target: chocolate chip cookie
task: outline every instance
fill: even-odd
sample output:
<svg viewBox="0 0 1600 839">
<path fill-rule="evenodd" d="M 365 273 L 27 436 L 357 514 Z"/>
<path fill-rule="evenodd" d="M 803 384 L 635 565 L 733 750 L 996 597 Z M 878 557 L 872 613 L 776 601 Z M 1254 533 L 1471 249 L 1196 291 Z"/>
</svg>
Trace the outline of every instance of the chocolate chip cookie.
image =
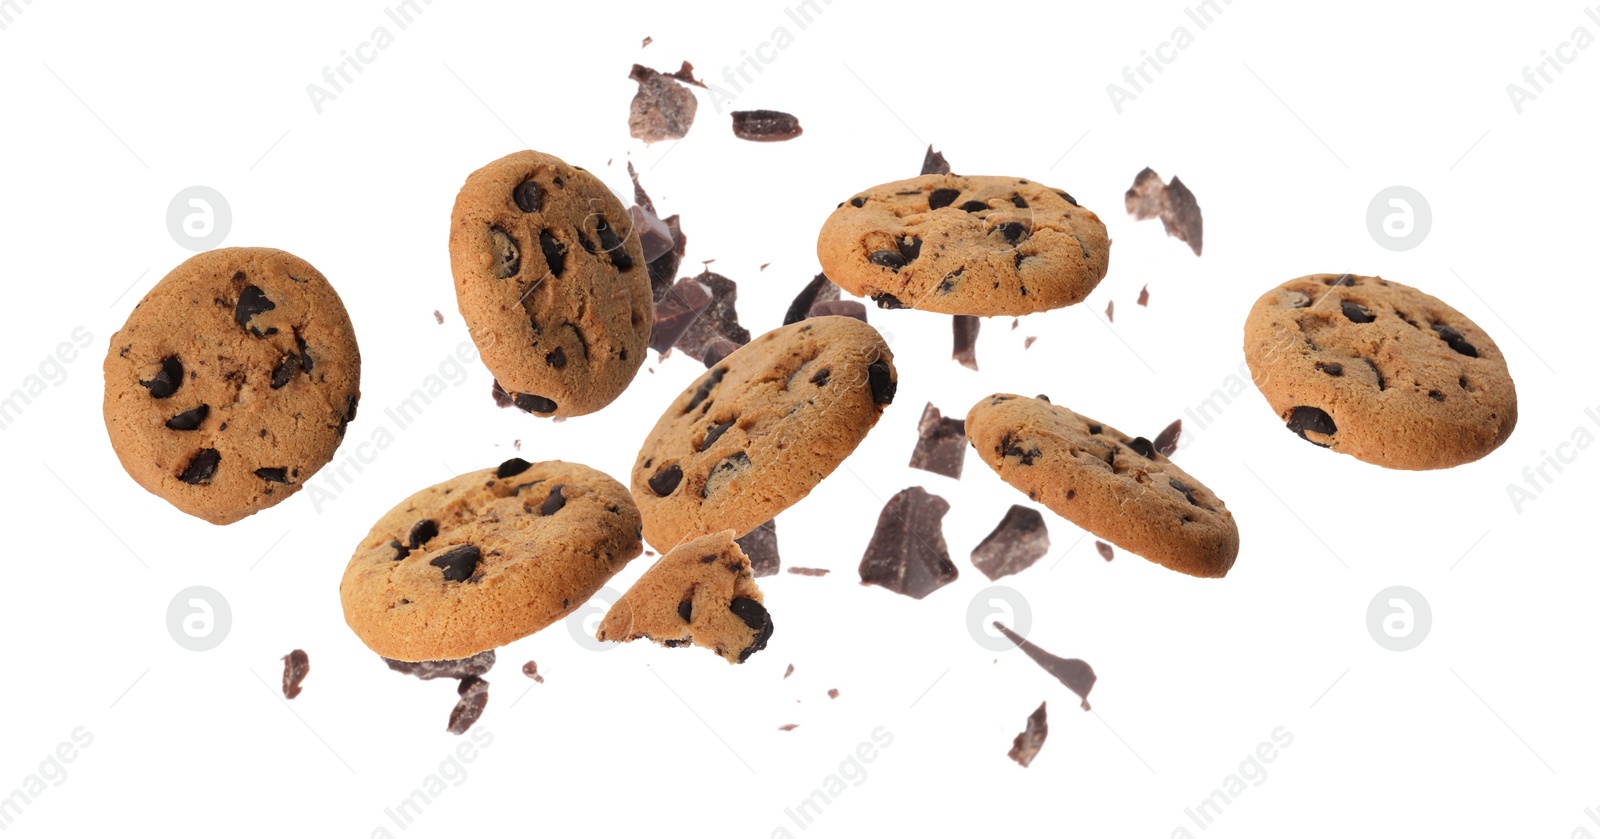
<svg viewBox="0 0 1600 839">
<path fill-rule="evenodd" d="M 337 293 L 320 272 L 295 255 L 269 248 L 228 248 L 198 254 L 178 266 L 151 289 L 112 338 L 104 366 L 104 417 L 111 443 L 124 468 L 140 485 L 184 512 L 220 525 L 233 522 L 287 499 L 331 459 L 358 407 L 360 355 L 351 322 Z"/>
<path fill-rule="evenodd" d="M 854 295 L 871 297 L 882 308 L 912 308 L 955 315 L 1020 315 L 1063 307 L 1082 301 L 1107 273 L 1110 243 L 1104 223 L 1065 192 L 1018 178 L 945 175 L 926 175 L 873 187 L 840 204 L 823 225 L 816 250 L 826 276 Z"/>
<path fill-rule="evenodd" d="M 729 528 L 742 535 L 803 498 L 855 449 L 893 399 L 898 382 L 892 355 L 882 337 L 869 325 L 849 317 L 825 315 L 769 331 L 722 359 L 673 401 L 643 443 L 632 472 L 631 488 L 643 517 L 645 539 L 665 550 L 685 539 Z"/>
<path fill-rule="evenodd" d="M 1387 468 L 1414 470 L 1446 468 L 1477 460 L 1500 446 L 1510 436 L 1517 420 L 1517 394 L 1504 357 L 1492 339 L 1470 319 L 1441 301 L 1414 288 L 1376 277 L 1329 273 L 1294 279 L 1264 294 L 1253 306 L 1245 325 L 1244 351 L 1256 385 L 1291 432 L 1311 443 Z"/>
<path fill-rule="evenodd" d="M 580 464 L 557 461 L 533 463 L 515 457 L 497 467 L 467 473 L 411 495 L 380 519 L 358 546 L 345 571 L 339 590 L 346 622 L 370 649 L 387 658 L 414 662 L 463 659 L 528 635 L 570 614 L 641 551 L 638 511 L 624 487 L 607 475 Z"/>
<path fill-rule="evenodd" d="M 1215 494 L 1159 452 L 1145 437 L 1130 437 L 1109 426 L 1044 400 L 996 393 L 979 401 L 966 416 L 966 435 L 979 455 L 1003 480 L 1102 539 L 1173 570 L 1199 577 L 1223 577 L 1231 567 L 1239 549 L 1239 534 L 1232 514 Z"/>
<path fill-rule="evenodd" d="M 763 604 L 763 596 L 756 584 L 748 558 L 735 542 L 732 530 L 705 535 L 679 545 L 659 559 L 604 616 L 596 634 L 597 640 L 626 642 L 645 637 L 668 648 L 691 644 L 711 649 L 731 663 L 741 663 L 765 647 L 773 632 L 773 622 Z"/>
<path fill-rule="evenodd" d="M 575 417 L 600 410 L 625 390 L 642 363 L 654 315 L 650 281 L 639 237 L 634 234 L 630 215 L 609 188 L 591 174 L 547 154 L 524 150 L 494 161 L 470 175 L 458 195 L 453 209 L 449 247 L 459 310 L 477 342 L 485 364 L 519 409 L 541 416 Z"/>
</svg>

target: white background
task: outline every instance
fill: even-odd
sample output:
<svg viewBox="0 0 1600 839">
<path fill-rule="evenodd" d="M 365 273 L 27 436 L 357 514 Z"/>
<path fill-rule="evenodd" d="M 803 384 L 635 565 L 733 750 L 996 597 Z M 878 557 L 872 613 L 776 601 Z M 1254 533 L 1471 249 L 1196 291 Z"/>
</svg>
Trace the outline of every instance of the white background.
<svg viewBox="0 0 1600 839">
<path fill-rule="evenodd" d="M 1201 31 L 1177 3 L 883 6 L 835 0 L 803 31 L 772 3 L 433 3 L 403 32 L 374 3 L 15 3 L 0 37 L 0 268 L 7 290 L 0 393 L 21 386 L 78 326 L 94 340 L 0 435 L 7 471 L 0 797 L 10 793 L 80 725 L 94 740 L 6 829 L 7 835 L 342 836 L 573 835 L 891 835 L 1274 836 L 1569 836 L 1600 801 L 1593 708 L 1596 562 L 1590 530 L 1600 452 L 1582 449 L 1542 493 L 1515 509 L 1506 489 L 1600 411 L 1593 361 L 1594 100 L 1600 49 L 1585 49 L 1519 116 L 1505 88 L 1581 26 L 1600 34 L 1578 3 L 1482 5 L 1234 2 Z M 949 361 L 949 318 L 911 311 L 870 311 L 897 354 L 900 395 L 861 449 L 778 524 L 785 564 L 829 567 L 831 576 L 761 579 L 777 630 L 768 649 L 736 668 L 706 652 L 635 644 L 593 653 L 559 625 L 502 649 L 481 726 L 493 739 L 405 831 L 385 817 L 463 742 L 443 731 L 455 686 L 392 675 L 343 624 L 336 588 L 351 550 L 375 518 L 412 490 L 510 457 L 579 459 L 621 479 L 660 408 L 703 369 L 682 355 L 658 361 L 604 412 L 558 424 L 494 407 L 479 364 L 403 431 L 384 415 L 468 339 L 453 299 L 445 240 L 454 192 L 474 168 L 528 144 L 590 169 L 626 197 L 631 158 L 663 214 L 682 213 L 691 273 L 702 259 L 740 283 L 739 313 L 755 333 L 777 326 L 792 295 L 816 272 L 815 231 L 834 205 L 870 185 L 914 175 L 930 142 L 962 173 L 1017 175 L 1068 190 L 1105 220 L 1115 241 L 1109 275 L 1083 306 L 983 325 L 977 374 Z M 1192 580 L 1124 553 L 1106 564 L 1080 529 L 1050 513 L 1051 555 L 1005 584 L 1025 598 L 1036 643 L 1097 669 L 1092 712 L 1020 653 L 986 651 L 967 632 L 968 607 L 987 585 L 968 553 L 1020 496 L 971 456 L 960 482 L 905 467 L 926 400 L 957 416 L 990 391 L 1035 393 L 1148 437 L 1237 374 L 1246 309 L 1269 286 L 1321 270 L 1379 274 L 1441 296 L 1496 337 L 1518 385 L 1521 421 L 1507 444 L 1480 462 L 1434 474 L 1391 472 L 1296 441 L 1250 388 L 1203 429 L 1191 420 L 1177 461 L 1222 496 L 1238 518 L 1244 548 L 1226 580 Z M 364 352 L 363 402 L 337 462 L 387 425 L 397 439 L 320 510 L 308 492 L 225 529 L 185 516 L 142 490 L 117 466 L 100 417 L 102 354 L 137 299 L 188 254 L 166 230 L 167 202 L 196 183 L 220 190 L 234 213 L 227 245 L 279 246 L 312 261 L 342 293 Z M 685 58 L 714 81 L 785 25 L 794 37 L 734 103 L 796 113 L 807 133 L 781 145 L 737 141 L 707 94 L 686 140 L 647 146 L 627 136 L 631 62 L 672 70 Z M 855 569 L 884 499 L 915 484 L 951 501 L 944 531 L 961 578 L 920 602 L 859 585 Z M 1122 193 L 1145 165 L 1190 184 L 1206 215 L 1204 257 L 1122 212 Z M 232 604 L 232 633 L 209 653 L 180 649 L 164 626 L 168 601 L 189 585 L 213 586 Z M 1380 248 L 1365 226 L 1368 201 L 1396 183 L 1419 189 L 1432 207 L 1432 233 L 1406 253 Z M 1383 650 L 1365 628 L 1374 593 L 1411 585 L 1432 604 L 1432 633 L 1410 653 Z M 1186 816 L 1281 725 L 1293 740 L 1204 832 Z M 881 726 L 893 742 L 804 830 L 785 817 Z M 1194 41 L 1119 115 L 1105 89 L 1181 25 Z M 384 25 L 395 40 L 319 115 L 305 88 Z M 1030 769 L 1005 754 L 1039 701 L 1049 701 L 1050 738 Z M 281 700 L 279 657 L 300 646 L 312 661 L 302 697 Z M 622 591 L 649 565 L 642 557 L 611 582 Z M 977 609 L 1011 622 L 1014 610 L 979 597 Z M 549 681 L 533 685 L 517 671 L 531 657 Z"/>
</svg>

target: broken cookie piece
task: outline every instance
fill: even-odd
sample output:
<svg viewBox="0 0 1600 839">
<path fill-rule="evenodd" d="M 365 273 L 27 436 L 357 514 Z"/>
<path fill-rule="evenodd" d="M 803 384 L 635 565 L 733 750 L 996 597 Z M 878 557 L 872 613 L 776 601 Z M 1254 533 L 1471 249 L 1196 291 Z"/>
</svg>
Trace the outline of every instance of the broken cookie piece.
<svg viewBox="0 0 1600 839">
<path fill-rule="evenodd" d="M 1166 185 L 1157 173 L 1147 167 L 1137 175 L 1132 187 L 1125 194 L 1125 207 L 1137 221 L 1160 217 L 1167 234 L 1189 244 L 1196 256 L 1201 255 L 1203 226 L 1201 211 L 1193 194 L 1176 176 Z M 1139 305 L 1147 305 L 1148 295 L 1142 291 Z"/>
<path fill-rule="evenodd" d="M 1012 505 L 1000 522 L 972 551 L 971 558 L 976 568 L 991 580 L 1018 573 L 1030 567 L 1047 553 L 1050 545 L 1046 525 L 1042 515 L 1036 510 L 1019 505 Z"/>
<path fill-rule="evenodd" d="M 960 480 L 967 445 L 963 419 L 943 416 L 931 403 L 927 403 L 918 426 L 919 436 L 908 466 Z"/>
<path fill-rule="evenodd" d="M 1016 736 L 1008 756 L 1025 768 L 1029 766 L 1040 750 L 1048 734 L 1048 727 L 1046 717 L 1046 703 L 1042 701 L 1040 706 L 1028 717 L 1025 730 Z"/>
<path fill-rule="evenodd" d="M 668 648 L 692 644 L 711 649 L 731 663 L 743 663 L 753 653 L 764 649 L 773 632 L 773 621 L 762 603 L 763 596 L 755 581 L 748 558 L 736 543 L 732 529 L 686 541 L 663 556 L 608 611 L 597 630 L 596 639 L 625 642 L 645 637 Z"/>
<path fill-rule="evenodd" d="M 959 573 L 950 559 L 942 531 L 942 519 L 951 507 L 945 499 L 927 492 L 921 487 L 912 487 L 898 493 L 889 500 L 880 514 L 876 529 L 859 566 L 859 571 L 863 585 L 876 585 L 919 600 L 956 579 Z"/>
</svg>

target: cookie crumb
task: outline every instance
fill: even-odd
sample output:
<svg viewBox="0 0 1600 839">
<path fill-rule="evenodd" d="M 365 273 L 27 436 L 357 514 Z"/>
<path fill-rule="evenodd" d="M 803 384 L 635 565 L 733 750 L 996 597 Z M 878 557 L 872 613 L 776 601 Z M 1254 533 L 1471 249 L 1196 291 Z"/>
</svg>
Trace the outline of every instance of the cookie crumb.
<svg viewBox="0 0 1600 839">
<path fill-rule="evenodd" d="M 458 735 L 464 734 L 480 718 L 487 703 L 489 682 L 475 676 L 467 676 L 461 680 L 458 689 L 459 700 L 450 715 L 447 732 Z"/>
<path fill-rule="evenodd" d="M 442 313 L 437 309 L 433 311 L 433 315 L 436 321 L 436 323 L 441 325 L 444 323 L 444 319 Z"/>
<path fill-rule="evenodd" d="M 935 174 L 940 175 L 948 175 L 951 171 L 950 167 L 942 153 L 935 151 L 930 144 L 926 150 L 920 174 L 925 175 Z"/>
<path fill-rule="evenodd" d="M 1148 307 L 1149 295 L 1147 284 L 1141 288 L 1141 290 L 1136 301 L 1138 306 Z"/>
<path fill-rule="evenodd" d="M 737 138 L 755 142 L 778 142 L 790 140 L 803 135 L 803 130 L 795 116 L 784 112 L 769 110 L 731 111 L 733 133 Z"/>
<path fill-rule="evenodd" d="M 1108 321 L 1114 323 L 1114 301 L 1108 301 L 1105 313 Z"/>
<path fill-rule="evenodd" d="M 1153 444 L 1157 452 L 1165 456 L 1169 457 L 1177 450 L 1182 431 L 1182 418 L 1175 420 L 1163 429 L 1153 440 Z"/>
<path fill-rule="evenodd" d="M 1044 517 L 1036 510 L 1019 505 L 1012 505 L 999 523 L 971 552 L 971 558 L 975 567 L 992 581 L 1023 571 L 1032 566 L 1048 552 L 1050 542 Z"/>
<path fill-rule="evenodd" d="M 825 576 L 831 572 L 827 569 L 807 567 L 792 567 L 788 569 L 788 573 L 802 576 L 819 577 Z"/>
<path fill-rule="evenodd" d="M 1024 350 L 1029 349 L 1036 342 L 1037 338 L 1036 336 L 1026 336 L 1024 344 Z"/>
<path fill-rule="evenodd" d="M 541 684 L 546 680 L 538 672 L 536 661 L 530 660 L 522 666 L 522 671 L 525 676 Z"/>
<path fill-rule="evenodd" d="M 993 625 L 1043 669 L 1080 697 L 1082 710 L 1089 711 L 1090 707 L 1087 697 L 1097 678 L 1091 666 L 1079 659 L 1065 659 L 1047 652 L 1028 641 L 996 620 Z"/>
<path fill-rule="evenodd" d="M 653 41 L 653 37 L 647 36 L 642 39 L 641 48 L 642 49 L 649 46 Z"/>
<path fill-rule="evenodd" d="M 942 519 L 951 507 L 946 500 L 918 486 L 900 491 L 885 504 L 872 537 L 860 563 L 859 572 L 863 584 L 880 586 L 896 593 L 920 599 L 958 578 L 958 571 L 951 561 L 942 531 Z"/>
<path fill-rule="evenodd" d="M 1114 557 L 1113 547 L 1104 541 L 1096 540 L 1095 543 L 1096 550 L 1103 559 L 1108 562 L 1112 561 Z"/>
<path fill-rule="evenodd" d="M 307 654 L 302 649 L 295 649 L 289 654 L 283 657 L 284 667 L 282 689 L 286 699 L 295 699 L 302 691 L 301 684 L 309 672 L 309 662 Z"/>
<path fill-rule="evenodd" d="M 521 447 L 521 439 L 515 439 L 513 443 L 514 449 L 520 451 Z"/>
<path fill-rule="evenodd" d="M 830 699 L 837 699 L 840 693 L 837 689 L 828 689 L 828 695 Z"/>
<path fill-rule="evenodd" d="M 953 340 L 952 358 L 968 369 L 978 371 L 978 365 L 975 355 L 975 345 L 981 324 L 979 317 L 967 315 L 955 315 L 952 320 Z"/>
<path fill-rule="evenodd" d="M 968 445 L 965 434 L 965 424 L 963 419 L 942 416 L 940 411 L 930 403 L 926 404 L 918 426 L 919 437 L 910 459 L 908 466 L 959 480 L 961 476 L 964 458 Z"/>
<path fill-rule="evenodd" d="M 1029 766 L 1040 750 L 1048 734 L 1046 715 L 1046 703 L 1042 701 L 1040 706 L 1028 717 L 1024 731 L 1016 736 L 1008 756 L 1025 768 Z"/>
<path fill-rule="evenodd" d="M 1126 211 L 1138 221 L 1157 217 L 1161 218 L 1167 235 L 1189 244 L 1196 256 L 1201 255 L 1203 226 L 1201 212 L 1193 193 L 1176 177 L 1165 185 L 1158 174 L 1146 166 L 1136 177 L 1132 187 L 1124 194 Z"/>
</svg>

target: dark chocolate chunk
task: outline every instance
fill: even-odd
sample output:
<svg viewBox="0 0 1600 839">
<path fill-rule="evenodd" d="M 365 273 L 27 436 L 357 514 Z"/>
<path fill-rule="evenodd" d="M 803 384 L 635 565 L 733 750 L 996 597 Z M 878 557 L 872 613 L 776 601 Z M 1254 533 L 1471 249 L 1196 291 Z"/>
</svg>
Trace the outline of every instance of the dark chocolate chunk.
<svg viewBox="0 0 1600 839">
<path fill-rule="evenodd" d="M 299 358 L 295 355 L 286 355 L 274 369 L 270 383 L 270 389 L 280 389 L 288 384 L 299 364 Z"/>
<path fill-rule="evenodd" d="M 1125 194 L 1126 211 L 1137 220 L 1160 217 L 1167 234 L 1188 244 L 1197 256 L 1201 255 L 1203 227 L 1201 211 L 1192 192 L 1176 177 L 1164 185 L 1159 175 L 1148 167 L 1139 172 L 1132 186 Z"/>
<path fill-rule="evenodd" d="M 492 396 L 496 405 L 501 408 L 511 407 L 514 403 L 513 399 L 509 393 L 499 384 L 497 380 L 494 380 L 492 386 Z"/>
<path fill-rule="evenodd" d="M 955 315 L 952 320 L 953 338 L 952 358 L 963 366 L 975 371 L 979 369 L 975 354 L 975 345 L 981 324 L 979 317 L 967 315 Z"/>
<path fill-rule="evenodd" d="M 989 209 L 988 205 L 983 202 L 975 200 L 971 200 L 960 205 L 959 209 L 969 213 L 975 213 L 984 211 Z"/>
<path fill-rule="evenodd" d="M 283 657 L 284 667 L 282 682 L 282 689 L 286 699 L 295 699 L 302 691 L 301 684 L 309 672 L 309 660 L 307 655 L 302 649 L 295 649 L 289 654 Z"/>
<path fill-rule="evenodd" d="M 1177 450 L 1182 431 L 1182 421 L 1180 417 L 1168 425 L 1157 435 L 1153 442 L 1154 449 L 1161 454 L 1169 457 Z"/>
<path fill-rule="evenodd" d="M 1100 540 L 1096 540 L 1095 545 L 1097 551 L 1102 558 L 1108 562 L 1113 560 L 1114 556 L 1114 552 L 1112 546 Z"/>
<path fill-rule="evenodd" d="M 278 330 L 274 327 L 270 327 L 263 331 L 249 324 L 254 316 L 275 309 L 276 305 L 255 285 L 247 285 L 241 290 L 239 299 L 235 307 L 235 320 L 238 325 L 258 338 L 276 334 Z"/>
<path fill-rule="evenodd" d="M 258 477 L 269 482 L 281 484 L 287 484 L 290 482 L 287 476 L 287 467 L 263 467 L 254 470 L 254 474 Z"/>
<path fill-rule="evenodd" d="M 1196 499 L 1191 488 L 1177 479 L 1173 478 L 1169 478 L 1169 485 L 1181 493 L 1192 506 L 1202 506 Z"/>
<path fill-rule="evenodd" d="M 1460 354 L 1472 357 L 1478 357 L 1478 350 L 1470 343 L 1454 328 L 1444 324 L 1434 323 L 1431 327 L 1438 335 L 1453 350 Z"/>
<path fill-rule="evenodd" d="M 898 493 L 887 502 L 879 516 L 876 528 L 859 566 L 859 573 L 864 584 L 876 585 L 919 600 L 958 578 L 958 572 L 950 559 L 942 531 L 942 519 L 950 509 L 946 499 L 927 493 L 922 487 L 912 487 Z"/>
<path fill-rule="evenodd" d="M 221 458 L 220 453 L 215 448 L 205 448 L 196 453 L 178 477 L 184 483 L 193 485 L 207 482 L 214 475 Z"/>
<path fill-rule="evenodd" d="M 900 309 L 909 308 L 893 294 L 886 292 L 882 292 L 872 296 L 872 298 L 879 308 L 886 309 Z"/>
<path fill-rule="evenodd" d="M 772 142 L 789 140 L 800 136 L 803 132 L 797 118 L 787 113 L 771 110 L 731 111 L 733 133 L 737 138 L 758 142 Z"/>
<path fill-rule="evenodd" d="M 656 495 L 663 497 L 671 494 L 678 486 L 682 478 L 682 471 L 680 466 L 675 464 L 660 468 L 646 483 Z"/>
<path fill-rule="evenodd" d="M 542 211 L 543 191 L 534 179 L 530 176 L 513 189 L 512 196 L 515 203 L 524 213 L 533 213 Z"/>
<path fill-rule="evenodd" d="M 561 277 L 565 268 L 566 246 L 555 237 L 549 229 L 539 231 L 539 243 L 550 274 L 557 278 Z M 511 273 L 516 273 L 515 267 Z"/>
<path fill-rule="evenodd" d="M 465 733 L 481 716 L 487 704 L 489 683 L 476 676 L 467 676 L 461 680 L 458 689 L 459 700 L 450 715 L 447 732 L 458 735 Z"/>
<path fill-rule="evenodd" d="M 1339 377 L 1343 376 L 1343 368 L 1341 364 L 1336 362 L 1318 362 L 1314 365 L 1316 369 L 1330 376 Z"/>
<path fill-rule="evenodd" d="M 784 316 L 783 324 L 788 325 L 812 316 L 814 307 L 823 302 L 840 300 L 840 289 L 823 274 L 819 273 L 809 282 L 802 289 L 790 305 Z"/>
<path fill-rule="evenodd" d="M 1302 438 L 1318 446 L 1327 447 L 1329 445 L 1310 440 L 1306 435 L 1308 431 L 1324 435 L 1331 435 L 1337 432 L 1336 425 L 1329 414 L 1319 408 L 1304 406 L 1292 408 L 1287 424 L 1288 429 Z"/>
<path fill-rule="evenodd" d="M 1043 455 L 1041 450 L 1036 446 L 1025 449 L 1009 431 L 1003 435 L 996 452 L 1006 457 L 1019 457 L 1021 465 L 1028 466 L 1033 465 L 1036 459 Z"/>
<path fill-rule="evenodd" d="M 865 305 L 858 301 L 850 300 L 820 301 L 811 310 L 811 317 L 838 316 L 852 317 L 863 322 L 867 322 L 867 311 Z"/>
<path fill-rule="evenodd" d="M 1341 286 L 1350 287 L 1357 285 L 1353 275 L 1348 272 L 1330 280 L 1325 280 L 1325 284 L 1332 287 L 1337 287 Z"/>
<path fill-rule="evenodd" d="M 698 104 L 693 94 L 680 84 L 674 74 L 663 74 L 635 63 L 628 77 L 638 83 L 638 89 L 630 104 L 629 127 L 631 136 L 649 143 L 671 139 L 679 139 L 686 135 L 693 122 Z"/>
<path fill-rule="evenodd" d="M 531 463 L 521 458 L 512 458 L 505 461 L 497 467 L 496 473 L 496 477 L 502 479 L 515 476 L 521 474 L 531 467 Z"/>
<path fill-rule="evenodd" d="M 775 526 L 775 519 L 765 522 L 736 540 L 739 547 L 748 557 L 753 575 L 757 577 L 769 576 L 775 574 L 779 571 L 781 563 Z"/>
<path fill-rule="evenodd" d="M 564 351 L 561 347 L 557 347 L 552 351 L 546 354 L 545 361 L 547 365 L 555 369 L 563 369 L 566 365 L 566 359 Z"/>
<path fill-rule="evenodd" d="M 558 406 L 553 400 L 533 394 L 517 394 L 514 399 L 515 406 L 526 413 L 552 413 L 557 410 Z"/>
<path fill-rule="evenodd" d="M 692 621 L 692 597 L 687 597 L 678 604 L 677 612 L 683 622 L 688 623 Z"/>
<path fill-rule="evenodd" d="M 408 535 L 408 547 L 414 549 L 419 548 L 438 536 L 439 528 L 435 521 L 428 519 L 423 519 L 414 524 Z"/>
<path fill-rule="evenodd" d="M 1060 190 L 1055 190 L 1056 194 L 1074 206 L 1079 206 L 1078 202 L 1069 194 L 1067 192 Z"/>
<path fill-rule="evenodd" d="M 540 515 L 545 516 L 551 516 L 565 507 L 566 499 L 563 494 L 564 484 L 555 484 L 551 489 L 546 499 L 540 506 Z"/>
<path fill-rule="evenodd" d="M 722 485 L 747 469 L 751 464 L 750 458 L 746 452 L 740 451 L 721 460 L 711 468 L 701 489 L 701 498 L 708 498 L 712 492 L 721 489 Z"/>
<path fill-rule="evenodd" d="M 892 404 L 898 385 L 886 361 L 879 359 L 871 363 L 868 367 L 869 386 L 875 403 L 881 405 L 887 405 Z"/>
<path fill-rule="evenodd" d="M 996 621 L 993 625 L 1003 634 L 1020 648 L 1025 654 L 1081 698 L 1081 707 L 1086 711 L 1091 710 L 1087 698 L 1097 678 L 1091 666 L 1082 660 L 1061 658 L 1045 651 Z"/>
<path fill-rule="evenodd" d="M 537 665 L 535 660 L 530 660 L 522 666 L 522 672 L 526 677 L 541 683 L 545 681 L 543 676 L 539 674 Z"/>
<path fill-rule="evenodd" d="M 171 430 L 188 431 L 196 430 L 204 422 L 209 412 L 209 405 L 202 404 L 197 407 L 176 415 L 166 421 L 165 426 Z"/>
<path fill-rule="evenodd" d="M 1148 307 L 1149 297 L 1148 286 L 1146 285 L 1142 287 L 1135 303 L 1140 306 Z"/>
<path fill-rule="evenodd" d="M 152 398 L 163 399 L 171 397 L 182 385 L 184 373 L 184 368 L 178 356 L 172 355 L 161 360 L 161 367 L 149 381 L 141 380 L 140 384 L 148 389 Z"/>
<path fill-rule="evenodd" d="M 410 553 L 410 549 L 396 540 L 391 540 L 388 546 L 395 551 L 395 555 L 392 557 L 392 561 L 400 561 L 406 558 Z"/>
<path fill-rule="evenodd" d="M 1376 377 L 1378 388 L 1381 392 L 1386 389 L 1386 382 L 1381 372 L 1375 363 L 1369 359 L 1362 359 L 1368 366 Z"/>
<path fill-rule="evenodd" d="M 405 662 L 387 658 L 382 658 L 391 670 L 425 680 L 444 678 L 453 679 L 460 679 L 472 676 L 481 676 L 489 671 L 495 663 L 495 650 L 489 650 L 464 659 L 415 662 Z"/>
<path fill-rule="evenodd" d="M 1088 432 L 1092 435 L 1098 435 L 1103 433 L 1103 428 L 1101 425 L 1092 423 L 1088 425 Z"/>
<path fill-rule="evenodd" d="M 490 236 L 495 275 L 499 279 L 509 278 L 519 273 L 521 265 L 520 249 L 514 238 L 500 227 L 491 227 Z"/>
<path fill-rule="evenodd" d="M 1028 717 L 1024 731 L 1016 736 L 1008 756 L 1026 769 L 1042 748 L 1048 733 L 1045 701 Z"/>
<path fill-rule="evenodd" d="M 685 414 L 702 404 L 710 395 L 727 373 L 727 368 L 714 368 L 704 376 L 684 411 Z"/>
<path fill-rule="evenodd" d="M 1028 208 L 1028 204 L 1026 200 L 1018 194 L 1014 194 L 1011 199 L 1014 206 L 1021 208 Z"/>
<path fill-rule="evenodd" d="M 666 353 L 713 302 L 713 294 L 710 288 L 693 278 L 683 278 L 673 285 L 655 307 L 655 315 L 649 342 L 650 347 L 660 353 Z"/>
<path fill-rule="evenodd" d="M 456 582 L 464 582 L 472 576 L 481 558 L 480 550 L 475 546 L 463 545 L 448 549 L 431 560 L 429 564 L 441 569 L 445 580 Z"/>
<path fill-rule="evenodd" d="M 831 368 L 824 368 L 814 373 L 810 380 L 811 383 L 819 387 L 824 387 L 829 383 L 831 371 Z"/>
<path fill-rule="evenodd" d="M 901 239 L 898 245 L 901 254 L 907 263 L 914 261 L 919 257 L 922 244 L 920 237 L 912 236 L 908 236 Z"/>
<path fill-rule="evenodd" d="M 1156 456 L 1156 451 L 1154 446 L 1148 439 L 1141 437 L 1137 437 L 1127 442 L 1127 446 L 1141 456 L 1147 459 L 1154 459 Z"/>
<path fill-rule="evenodd" d="M 749 645 L 739 652 L 739 660 L 742 664 L 750 655 L 765 648 L 773 633 L 774 628 L 771 616 L 761 603 L 753 599 L 740 597 L 732 599 L 729 609 L 750 628 L 756 630 L 756 634 Z"/>
<path fill-rule="evenodd" d="M 907 260 L 901 252 L 897 250 L 880 249 L 872 252 L 868 258 L 871 263 L 879 266 L 888 268 L 896 272 L 907 264 Z"/>
<path fill-rule="evenodd" d="M 1049 539 L 1046 524 L 1041 514 L 1037 510 L 1013 504 L 998 524 L 972 551 L 971 559 L 975 567 L 991 580 L 1018 573 L 1032 566 L 1049 551 Z"/>
<path fill-rule="evenodd" d="M 1012 221 L 1008 221 L 997 225 L 994 230 L 1000 232 L 1007 242 L 1014 245 L 1026 238 L 1028 232 L 1026 226 L 1020 222 Z"/>
<path fill-rule="evenodd" d="M 956 417 L 943 417 L 938 409 L 931 404 L 927 403 L 918 425 L 919 436 L 908 466 L 960 480 L 967 444 L 964 429 L 964 420 Z"/>
<path fill-rule="evenodd" d="M 959 197 L 961 191 L 954 189 L 948 188 L 934 189 L 929 194 L 929 206 L 930 210 L 934 210 L 949 206 Z"/>
<path fill-rule="evenodd" d="M 1361 305 L 1345 299 L 1340 304 L 1344 316 L 1353 323 L 1362 324 L 1374 322 L 1376 317 Z"/>
<path fill-rule="evenodd" d="M 751 338 L 750 331 L 740 325 L 736 308 L 737 285 L 733 280 L 706 270 L 694 280 L 710 292 L 710 301 L 671 345 L 702 361 L 714 350 L 719 356 L 706 366 L 711 367 L 734 349 L 749 342 Z"/>
<path fill-rule="evenodd" d="M 925 154 L 920 174 L 925 175 L 935 174 L 944 175 L 950 174 L 950 167 L 942 153 L 936 152 L 930 144 Z"/>
<path fill-rule="evenodd" d="M 713 424 L 707 431 L 702 441 L 696 451 L 704 451 L 714 444 L 727 430 L 733 426 L 734 420 L 731 419 L 724 422 Z"/>
<path fill-rule="evenodd" d="M 641 206 L 636 205 L 629 208 L 630 220 L 633 226 L 633 230 L 639 237 L 642 253 L 647 264 L 659 259 L 671 252 L 675 244 L 671 228 L 651 210 Z"/>
<path fill-rule="evenodd" d="M 616 269 L 623 272 L 627 272 L 633 268 L 633 261 L 624 244 L 622 239 L 604 216 L 597 216 L 595 221 L 596 233 L 600 240 L 600 245 L 609 260 Z"/>
</svg>

